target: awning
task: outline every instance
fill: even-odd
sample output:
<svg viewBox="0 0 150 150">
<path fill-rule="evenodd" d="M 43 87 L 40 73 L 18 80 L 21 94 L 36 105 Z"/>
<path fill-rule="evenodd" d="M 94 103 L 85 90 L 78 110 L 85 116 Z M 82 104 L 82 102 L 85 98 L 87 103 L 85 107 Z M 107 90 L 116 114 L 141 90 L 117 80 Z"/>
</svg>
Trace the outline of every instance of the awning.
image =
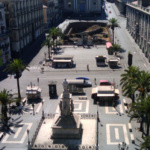
<svg viewBox="0 0 150 150">
<path fill-rule="evenodd" d="M 71 59 L 73 59 L 73 56 L 69 55 L 56 55 L 58 56 L 53 56 L 53 60 L 58 59 L 56 60 L 60 59 L 58 60 L 66 59 L 64 60 L 68 59 L 66 60 Z"/>
<path fill-rule="evenodd" d="M 97 86 L 96 88 L 92 88 L 92 93 L 90 94 L 97 94 Z"/>
<path fill-rule="evenodd" d="M 110 42 L 106 42 L 106 47 L 108 50 L 111 46 L 112 48 L 112 43 Z"/>
<path fill-rule="evenodd" d="M 114 97 L 116 95 L 112 94 L 97 94 L 97 97 Z"/>
<path fill-rule="evenodd" d="M 119 96 L 119 90 L 117 89 L 115 89 L 115 94 L 118 94 Z"/>
<path fill-rule="evenodd" d="M 118 62 L 118 59 L 110 59 L 109 62 Z"/>
<path fill-rule="evenodd" d="M 27 91 L 26 94 L 32 94 L 30 95 L 34 94 L 37 94 L 37 91 Z"/>
<path fill-rule="evenodd" d="M 53 62 L 71 62 L 71 60 L 53 60 Z"/>
</svg>

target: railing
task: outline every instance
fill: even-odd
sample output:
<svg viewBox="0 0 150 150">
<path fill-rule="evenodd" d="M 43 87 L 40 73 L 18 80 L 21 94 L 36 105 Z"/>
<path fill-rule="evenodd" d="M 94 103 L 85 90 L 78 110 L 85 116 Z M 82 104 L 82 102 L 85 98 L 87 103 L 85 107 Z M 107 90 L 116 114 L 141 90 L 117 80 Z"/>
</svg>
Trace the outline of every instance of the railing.
<svg viewBox="0 0 150 150">
<path fill-rule="evenodd" d="M 44 118 L 48 119 L 52 119 L 54 118 L 56 114 L 51 113 L 49 114 L 44 114 L 44 116 L 42 119 L 42 116 L 40 120 L 40 121 L 31 141 L 31 146 L 32 148 L 30 149 L 35 150 L 42 150 L 40 149 L 46 150 L 44 149 L 50 150 L 54 149 L 59 150 L 97 150 L 98 148 L 95 143 L 95 145 L 74 145 L 66 144 L 68 145 L 62 144 L 34 144 L 39 131 L 42 124 L 43 123 L 43 118 Z M 80 113 L 82 114 L 77 114 L 81 116 L 81 119 L 97 119 L 97 114 L 84 114 Z"/>
<path fill-rule="evenodd" d="M 130 2 L 127 2 L 127 4 L 128 4 L 135 7 L 140 8 L 140 9 L 150 13 L 150 9 L 147 8 L 142 6 L 139 6 Z"/>
<path fill-rule="evenodd" d="M 31 147 L 32 147 L 35 141 L 39 131 L 44 119 L 45 118 L 41 117 L 40 121 L 34 135 L 33 136 L 32 140 L 31 141 Z"/>
<path fill-rule="evenodd" d="M 81 119 L 97 119 L 97 115 L 95 114 L 89 114 L 80 113 L 76 114 L 81 116 Z M 49 114 L 44 114 L 44 118 L 51 119 L 53 119 L 54 118 L 56 114 L 51 113 Z"/>
<path fill-rule="evenodd" d="M 96 150 L 96 145 L 77 145 L 79 146 L 71 145 L 57 144 L 43 145 L 39 145 L 41 144 L 37 145 L 34 145 L 34 147 L 32 147 L 32 150 L 39 150 L 44 149 L 51 150 L 49 149 L 54 150 L 56 149 L 57 150 Z"/>
</svg>

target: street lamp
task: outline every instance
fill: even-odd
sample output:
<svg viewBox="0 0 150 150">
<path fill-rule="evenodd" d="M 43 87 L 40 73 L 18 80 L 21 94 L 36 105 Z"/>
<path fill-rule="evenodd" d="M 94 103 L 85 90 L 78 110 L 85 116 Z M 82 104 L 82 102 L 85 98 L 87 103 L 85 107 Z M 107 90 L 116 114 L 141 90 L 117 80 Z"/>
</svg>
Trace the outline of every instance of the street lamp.
<svg viewBox="0 0 150 150">
<path fill-rule="evenodd" d="M 33 114 L 34 116 L 34 103 L 32 102 Z"/>
<path fill-rule="evenodd" d="M 29 136 L 29 129 L 27 129 L 28 139 L 28 145 L 30 145 Z"/>
<path fill-rule="evenodd" d="M 97 121 L 99 122 L 100 121 L 99 116 L 98 108 L 99 104 L 99 102 L 97 102 Z"/>
<path fill-rule="evenodd" d="M 44 118 L 44 110 L 43 109 L 44 101 L 42 99 L 42 118 Z"/>
<path fill-rule="evenodd" d="M 118 144 L 118 146 L 119 150 L 128 150 L 129 148 L 125 142 L 122 142 L 122 146 L 121 144 Z"/>
</svg>

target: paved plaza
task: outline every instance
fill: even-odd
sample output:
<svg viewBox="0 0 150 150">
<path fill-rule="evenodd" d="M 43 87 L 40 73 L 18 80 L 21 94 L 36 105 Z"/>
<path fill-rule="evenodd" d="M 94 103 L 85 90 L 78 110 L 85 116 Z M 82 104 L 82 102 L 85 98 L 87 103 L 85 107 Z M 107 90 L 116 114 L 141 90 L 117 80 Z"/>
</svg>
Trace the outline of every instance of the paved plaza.
<svg viewBox="0 0 150 150">
<path fill-rule="evenodd" d="M 10 128 L 11 130 L 4 135 L 0 142 L 0 149 L 9 150 L 26 150 L 28 141 L 32 139 L 35 133 L 41 118 L 43 109 L 45 114 L 59 114 L 59 109 L 58 105 L 60 100 L 60 96 L 63 90 L 62 83 L 64 79 L 74 79 L 81 76 L 89 78 L 92 83 L 92 88 L 90 88 L 84 88 L 84 96 L 87 96 L 87 100 L 80 100 L 78 97 L 82 95 L 72 95 L 75 107 L 74 112 L 78 114 L 82 114 L 86 119 L 86 115 L 95 114 L 99 113 L 100 122 L 98 124 L 98 146 L 99 150 L 118 150 L 118 144 L 124 142 L 129 146 L 129 150 L 139 150 L 142 139 L 141 138 L 141 132 L 138 131 L 139 123 L 135 120 L 130 123 L 129 120 L 130 118 L 126 112 L 126 107 L 123 103 L 130 103 L 131 100 L 123 96 L 120 85 L 120 76 L 128 66 L 127 63 L 127 55 L 129 51 L 133 53 L 133 65 L 138 66 L 143 70 L 148 70 L 150 65 L 139 48 L 133 40 L 126 29 L 126 19 L 120 16 L 119 13 L 114 4 L 107 3 L 106 7 L 111 6 L 109 8 L 112 12 L 109 17 L 115 17 L 119 20 L 121 28 L 115 30 L 115 39 L 121 46 L 125 51 L 117 54 L 120 58 L 119 68 L 112 69 L 108 66 L 104 67 L 97 67 L 96 63 L 95 56 L 105 55 L 109 58 L 105 45 L 99 45 L 88 48 L 79 47 L 75 46 L 62 46 L 56 55 L 73 55 L 76 66 L 75 68 L 63 69 L 56 69 L 49 66 L 42 66 L 42 62 L 43 62 L 45 58 L 44 53 L 47 52 L 47 47 L 43 47 L 39 52 L 32 60 L 29 64 L 30 68 L 30 71 L 24 71 L 22 76 L 20 79 L 20 83 L 21 93 L 22 97 L 26 97 L 26 88 L 31 82 L 37 86 L 37 78 L 39 78 L 39 86 L 42 90 L 42 99 L 44 103 L 40 101 L 35 104 L 34 111 L 32 105 L 27 103 L 23 107 L 21 113 L 12 113 L 11 117 L 13 118 L 9 120 Z M 120 96 L 117 107 L 114 108 L 112 102 L 100 102 L 98 106 L 94 102 L 91 96 L 92 89 L 98 85 L 100 80 L 102 80 L 105 79 L 115 83 L 115 85 L 119 90 Z M 0 90 L 5 89 L 12 90 L 13 94 L 17 92 L 17 87 L 16 80 L 12 77 L 8 75 L 8 77 L 0 82 Z M 50 99 L 49 96 L 48 85 L 49 81 L 57 81 L 57 89 L 58 99 Z M 95 135 L 88 134 L 84 139 L 87 142 L 84 142 L 88 144 L 88 140 Z M 44 67 L 44 72 L 41 72 L 41 67 Z M 87 71 L 87 65 L 89 65 L 89 71 Z M 29 130 L 29 134 L 27 133 L 27 129 Z M 110 57 L 116 57 L 115 55 Z M 95 77 L 96 79 L 96 85 L 95 82 Z M 49 131 L 43 131 L 46 132 L 51 132 Z M 90 142 L 95 142 L 94 141 L 89 141 Z"/>
</svg>

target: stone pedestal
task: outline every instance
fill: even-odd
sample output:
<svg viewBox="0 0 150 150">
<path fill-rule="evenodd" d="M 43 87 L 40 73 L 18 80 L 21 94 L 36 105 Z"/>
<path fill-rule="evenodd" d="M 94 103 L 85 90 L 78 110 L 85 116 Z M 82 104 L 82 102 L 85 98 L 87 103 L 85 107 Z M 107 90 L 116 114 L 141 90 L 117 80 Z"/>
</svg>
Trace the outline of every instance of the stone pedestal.
<svg viewBox="0 0 150 150">
<path fill-rule="evenodd" d="M 72 96 L 69 92 L 68 88 L 68 84 L 66 80 L 66 78 L 63 83 L 64 90 L 62 96 L 61 94 L 61 99 L 62 99 L 59 104 L 60 109 L 61 113 L 59 115 L 55 116 L 54 122 L 52 128 L 52 134 L 51 138 L 80 138 L 82 133 L 81 126 L 80 122 L 81 116 L 77 115 L 73 113 L 74 109 L 73 101 L 71 97 Z"/>
<path fill-rule="evenodd" d="M 80 122 L 81 117 L 73 113 L 71 113 L 73 114 L 65 117 L 63 117 L 60 115 L 56 116 L 55 119 L 54 125 L 52 127 L 52 131 L 53 133 L 51 138 L 70 138 L 68 139 L 73 138 L 73 139 L 76 138 L 80 138 L 81 136 L 82 131 L 81 127 Z"/>
</svg>

